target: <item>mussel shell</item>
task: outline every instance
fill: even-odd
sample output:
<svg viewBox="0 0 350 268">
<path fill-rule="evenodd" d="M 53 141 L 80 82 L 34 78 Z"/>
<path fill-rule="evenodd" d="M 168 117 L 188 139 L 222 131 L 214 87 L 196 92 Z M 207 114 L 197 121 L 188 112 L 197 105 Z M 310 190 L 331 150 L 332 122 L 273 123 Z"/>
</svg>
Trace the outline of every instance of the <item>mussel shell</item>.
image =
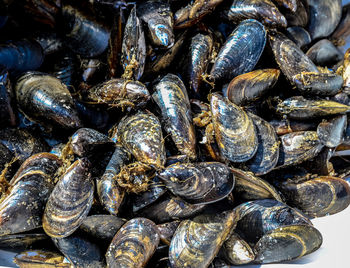
<svg viewBox="0 0 350 268">
<path fill-rule="evenodd" d="M 12 107 L 13 103 L 13 93 L 10 81 L 8 72 L 4 69 L 2 70 L 0 67 L 0 126 L 11 125 L 11 126 L 15 126 L 16 122 L 16 118 Z"/>
<path fill-rule="evenodd" d="M 187 35 L 187 31 L 183 31 L 185 32 L 179 34 L 176 39 L 174 44 L 171 48 L 164 51 L 160 51 L 146 60 L 146 64 L 144 76 L 149 77 L 149 76 L 153 77 L 154 75 L 155 74 L 160 72 L 166 69 L 171 66 L 175 58 L 181 50 L 185 42 Z"/>
<path fill-rule="evenodd" d="M 193 92 L 198 94 L 203 79 L 202 76 L 206 73 L 209 62 L 209 58 L 211 54 L 213 48 L 214 42 L 212 35 L 199 33 L 192 37 L 190 46 L 189 51 L 189 61 L 186 69 L 186 73 L 188 78 L 189 87 Z"/>
<path fill-rule="evenodd" d="M 160 234 L 160 240 L 165 244 L 169 246 L 170 246 L 171 240 L 177 228 L 181 221 L 179 220 L 174 220 L 176 221 L 167 222 L 162 224 L 158 224 L 157 226 Z"/>
<path fill-rule="evenodd" d="M 252 158 L 255 154 L 258 148 L 258 140 L 254 124 L 251 118 L 247 115 L 243 109 L 230 102 L 228 99 L 223 97 L 219 93 L 214 93 L 211 98 L 211 106 L 212 118 L 216 141 L 219 147 L 220 152 L 223 157 L 233 162 L 244 162 Z"/>
<path fill-rule="evenodd" d="M 241 106 L 255 101 L 264 95 L 271 88 L 275 85 L 279 77 L 280 71 L 276 69 L 263 69 L 261 70 L 257 70 L 237 76 L 233 79 L 232 79 L 227 88 L 226 93 L 228 99 L 237 105 Z"/>
<path fill-rule="evenodd" d="M 334 46 L 332 42 L 327 39 L 322 39 L 313 45 L 306 53 L 306 54 L 316 65 L 325 66 L 330 66 L 337 63 L 343 59 L 343 55 L 340 50 L 339 50 Z"/>
<path fill-rule="evenodd" d="M 2 201 L 0 205 L 0 234 L 3 235 L 23 232 L 40 227 L 42 223 L 42 216 L 45 204 L 54 186 L 54 175 L 55 173 L 62 163 L 57 156 L 49 153 L 39 153 L 28 158 L 22 165 L 10 182 L 11 188 L 9 193 Z"/>
<path fill-rule="evenodd" d="M 13 158 L 14 160 L 15 154 L 11 152 L 8 148 L 1 143 L 0 144 L 0 154 L 2 157 L 0 159 L 0 170 L 3 171 L 3 170 L 6 166 L 6 164 L 10 163 Z"/>
<path fill-rule="evenodd" d="M 255 19 L 260 21 L 270 27 L 287 27 L 287 21 L 285 17 L 284 17 L 273 3 L 272 1 L 268 0 L 234 0 L 231 5 L 230 9 L 228 10 L 227 15 L 228 19 L 234 22 L 239 22 L 245 19 Z"/>
<path fill-rule="evenodd" d="M 173 26 L 174 22 L 173 18 L 173 14 L 170 9 L 170 5 L 165 2 L 151 1 L 147 1 L 137 6 L 137 13 L 144 22 L 147 23 L 149 32 L 151 37 L 151 40 L 154 45 L 159 46 L 166 48 L 170 48 L 174 45 L 175 39 L 173 31 Z"/>
<path fill-rule="evenodd" d="M 277 181 L 276 186 L 284 195 L 286 197 L 287 203 L 299 209 L 309 216 L 312 217 L 319 217 L 337 213 L 348 207 L 350 203 L 350 188 L 346 181 L 337 177 L 325 176 L 321 176 L 313 179 L 305 180 L 300 182 L 291 180 L 283 181 Z"/>
<path fill-rule="evenodd" d="M 319 72 L 316 66 L 303 52 L 296 44 L 281 33 L 277 32 L 270 32 L 269 37 L 270 45 L 274 54 L 276 61 L 280 68 L 283 73 L 292 84 L 295 84 L 295 75 L 298 75 L 306 73 L 319 73 Z M 296 84 L 299 90 L 303 91 L 303 84 Z"/>
<path fill-rule="evenodd" d="M 95 57 L 103 53 L 107 49 L 110 33 L 106 26 L 95 20 L 95 18 L 91 18 L 82 13 L 78 10 L 68 5 L 64 5 L 62 8 L 62 12 L 63 24 L 65 29 L 64 32 L 66 41 L 65 43 L 70 49 L 76 53 L 85 57 Z"/>
<path fill-rule="evenodd" d="M 345 132 L 347 125 L 347 116 L 345 115 L 340 115 L 336 117 L 327 121 L 324 121 L 319 124 L 317 128 L 317 133 L 320 140 L 325 146 L 330 147 L 336 147 L 341 144 L 344 139 Z"/>
<path fill-rule="evenodd" d="M 100 240 L 107 241 L 111 241 L 119 229 L 124 225 L 126 221 L 125 220 L 112 215 L 91 215 L 84 219 L 81 224 L 79 228 L 81 230 L 88 234 L 92 237 Z"/>
<path fill-rule="evenodd" d="M 58 249 L 61 251 L 74 267 L 95 268 L 101 268 L 105 267 L 103 256 L 101 250 L 98 245 L 92 242 L 86 238 L 81 236 L 73 235 L 68 237 L 62 238 L 54 238 L 52 239 Z"/>
<path fill-rule="evenodd" d="M 287 120 L 283 119 L 279 120 L 274 119 L 268 122 L 274 127 L 274 128 L 277 135 L 283 135 L 288 133 L 300 131 L 313 130 L 317 128 L 318 122 L 316 121 L 305 121 Z"/>
<path fill-rule="evenodd" d="M 289 10 L 293 12 L 296 12 L 297 8 L 297 2 L 299 2 L 299 0 L 274 0 L 274 1 L 278 7 L 282 8 L 283 10 L 283 8 Z"/>
<path fill-rule="evenodd" d="M 151 221 L 145 218 L 134 218 L 123 225 L 121 229 L 117 233 L 113 239 L 107 251 L 106 255 L 107 267 L 144 267 L 150 258 L 154 253 L 159 243 L 160 238 L 157 226 Z"/>
<path fill-rule="evenodd" d="M 258 140 L 258 148 L 255 156 L 246 163 L 247 168 L 257 175 L 262 175 L 267 173 L 273 169 L 277 165 L 279 154 L 279 141 L 277 137 L 276 133 L 273 127 L 269 123 L 258 116 L 248 112 L 248 116 L 252 119 L 256 129 Z"/>
<path fill-rule="evenodd" d="M 118 126 L 118 136 L 122 145 L 128 151 L 139 161 L 157 168 L 163 167 L 165 163 L 165 150 L 162 132 L 161 125 L 157 117 L 153 113 L 140 111 L 133 116 L 128 116 L 121 120 Z"/>
<path fill-rule="evenodd" d="M 268 199 L 275 199 L 278 201 L 282 202 L 282 199 L 280 195 L 277 191 L 271 184 L 264 180 L 260 178 L 253 175 L 252 173 L 243 171 L 235 168 L 230 168 L 231 171 L 235 176 L 236 181 L 234 191 L 233 189 L 234 196 L 243 199 L 247 200 Z"/>
<path fill-rule="evenodd" d="M 332 162 L 329 160 L 333 157 L 335 149 L 335 148 L 324 147 L 317 156 L 311 159 L 304 162 L 303 165 L 307 169 L 309 173 L 313 174 L 317 174 L 320 176 L 327 176 L 331 174 L 333 174 L 334 170 Z"/>
<path fill-rule="evenodd" d="M 94 185 L 91 179 L 91 175 L 88 168 L 89 163 L 85 158 L 81 158 L 73 163 L 66 171 L 55 186 L 48 200 L 43 217 L 43 227 L 45 232 L 50 236 L 54 238 L 61 238 L 66 237 L 73 233 L 87 216 L 91 207 L 93 199 Z"/>
<path fill-rule="evenodd" d="M 133 211 L 134 213 L 153 203 L 157 200 L 167 191 L 166 187 L 163 182 L 162 182 L 158 176 L 155 176 L 149 183 L 149 185 L 147 191 L 141 193 L 133 197 Z"/>
<path fill-rule="evenodd" d="M 215 61 L 210 73 L 211 78 L 215 80 L 229 80 L 236 76 L 250 71 L 254 68 L 260 57 L 265 46 L 266 40 L 266 31 L 263 25 L 257 21 L 252 19 L 241 22 L 228 38 L 221 48 Z"/>
<path fill-rule="evenodd" d="M 70 146 L 73 152 L 77 155 L 81 157 L 86 157 L 90 156 L 98 151 L 104 151 L 110 149 L 108 148 L 113 148 L 114 142 L 105 135 L 101 133 L 94 129 L 88 128 L 80 128 L 72 135 L 71 139 Z"/>
<path fill-rule="evenodd" d="M 349 40 L 350 32 L 349 28 L 350 18 L 350 5 L 348 4 L 342 7 L 342 16 L 340 21 L 337 27 L 334 31 L 331 36 L 331 39 L 343 53 L 349 48 Z"/>
<path fill-rule="evenodd" d="M 122 167 L 130 161 L 131 155 L 120 145 L 116 145 L 115 150 L 108 164 L 102 177 L 96 180 L 97 188 L 97 193 L 99 197 L 100 202 L 109 213 L 113 215 L 117 215 L 120 206 L 124 198 L 124 192 L 119 186 L 115 178 L 119 173 Z"/>
<path fill-rule="evenodd" d="M 304 161 L 312 158 L 316 156 L 320 152 L 323 147 L 323 145 L 319 139 L 316 131 L 302 131 L 298 132 L 294 132 L 280 136 L 281 143 L 278 162 L 277 165 L 278 167 L 298 164 Z"/>
<path fill-rule="evenodd" d="M 173 197 L 166 195 L 165 198 L 161 198 L 158 202 L 154 203 L 140 211 L 140 215 L 148 218 L 153 220 L 157 223 L 165 222 L 177 219 L 189 218 L 198 214 L 204 209 L 206 205 L 200 204 L 192 204 L 188 203 L 177 197 Z"/>
<path fill-rule="evenodd" d="M 286 36 L 295 43 L 300 48 L 301 48 L 311 43 L 312 40 L 311 39 L 310 34 L 303 28 L 298 26 L 294 26 L 292 27 L 288 27 L 286 30 Z"/>
<path fill-rule="evenodd" d="M 33 40 L 22 39 L 22 40 L 15 41 L 9 42 L 5 44 L 0 45 L 0 65 L 13 72 L 19 73 L 31 70 L 35 70 L 39 68 L 44 60 L 44 56 L 42 48 L 39 43 Z"/>
<path fill-rule="evenodd" d="M 179 164 L 179 163 L 169 166 L 158 175 L 163 180 L 167 188 L 175 195 L 179 196 L 189 203 L 198 204 L 206 204 L 216 202 L 226 197 L 232 190 L 234 186 L 234 177 L 226 165 L 218 162 L 201 162 L 197 163 L 187 163 Z"/>
<path fill-rule="evenodd" d="M 235 265 L 239 265 L 246 264 L 251 262 L 255 259 L 255 255 L 252 249 L 247 242 L 242 239 L 237 233 L 232 233 L 227 239 L 224 243 L 222 247 L 220 252 L 229 263 Z"/>
<path fill-rule="evenodd" d="M 278 201 L 271 199 L 262 199 L 260 200 L 250 201 L 240 205 L 234 209 L 239 215 L 239 217 L 236 229 L 238 233 L 242 235 L 247 242 L 257 242 L 263 235 L 272 230 L 285 226 L 295 224 L 303 224 L 312 225 L 310 220 L 298 210 Z"/>
<path fill-rule="evenodd" d="M 44 233 L 25 233 L 23 234 L 12 234 L 8 235 L 0 236 L 0 248 L 5 250 L 11 248 L 32 248 L 37 245 L 46 244 L 48 243 L 49 237 Z"/>
<path fill-rule="evenodd" d="M 143 73 L 145 64 L 146 56 L 146 46 L 144 33 L 142 27 L 140 20 L 137 16 L 136 11 L 136 7 L 134 7 L 131 12 L 128 19 L 125 27 L 124 32 L 122 47 L 122 53 L 121 60 L 124 70 L 131 65 L 132 60 L 136 61 L 135 67 L 133 67 L 133 76 L 135 80 L 139 80 Z"/>
<path fill-rule="evenodd" d="M 315 118 L 338 114 L 344 114 L 350 111 L 350 106 L 345 105 L 334 101 L 319 99 L 321 100 L 306 99 L 301 96 L 297 96 L 286 99 L 277 105 L 277 112 L 285 115 L 289 118 L 299 120 L 310 120 Z"/>
<path fill-rule="evenodd" d="M 67 128 L 79 128 L 81 125 L 73 100 L 66 86 L 58 79 L 45 73 L 28 72 L 19 78 L 15 87 L 17 102 L 20 110 L 29 118 L 36 121 L 50 124 L 55 124 Z"/>
<path fill-rule="evenodd" d="M 273 263 L 296 259 L 313 252 L 319 248 L 323 241 L 321 233 L 315 228 L 309 225 L 291 225 L 278 228 L 267 233 L 256 243 L 254 250 L 256 253 L 255 263 Z"/>
<path fill-rule="evenodd" d="M 50 251 L 44 250 L 29 250 L 20 253 L 15 256 L 13 262 L 15 263 L 20 267 L 56 267 L 69 268 L 72 266 L 71 265 L 64 256 L 58 253 Z"/>
<path fill-rule="evenodd" d="M 342 10 L 342 0 L 325 0 L 321 1 L 315 0 L 307 0 L 307 4 L 309 5 L 309 13 L 310 17 L 309 19 L 308 30 L 313 40 L 322 37 L 326 37 L 334 31 L 338 24 L 341 18 Z"/>
<path fill-rule="evenodd" d="M 189 99 L 188 97 L 186 88 L 182 81 L 178 76 L 172 74 L 168 74 L 162 78 L 159 83 L 155 85 L 155 92 L 152 96 L 154 100 L 160 108 L 166 131 L 170 134 L 176 146 L 181 153 L 186 155 L 191 159 L 196 159 L 196 139 L 193 125 Z"/>
<path fill-rule="evenodd" d="M 169 249 L 169 258 L 171 267 L 177 268 L 184 267 L 208 267 L 211 262 L 217 254 L 221 246 L 231 231 L 234 227 L 235 223 L 233 215 L 233 212 L 225 212 L 215 215 L 201 215 L 196 217 L 192 220 L 185 220 L 180 223 L 172 239 Z"/>
<path fill-rule="evenodd" d="M 7 148 L 10 152 L 18 157 L 21 162 L 22 162 L 28 158 L 32 155 L 48 150 L 48 146 L 45 141 L 38 137 L 34 136 L 28 131 L 24 129 L 12 128 L 5 128 L 0 130 L 0 143 Z"/>
<path fill-rule="evenodd" d="M 291 10 L 287 10 L 283 13 L 285 17 L 287 20 L 288 26 L 298 26 L 303 27 L 307 26 L 309 19 L 309 11 L 305 2 L 306 1 L 300 0 L 296 0 L 296 6 Z"/>
<path fill-rule="evenodd" d="M 343 84 L 343 80 L 341 76 L 335 73 L 308 73 L 302 72 L 302 73 L 294 75 L 293 82 L 302 93 L 309 95 L 311 94 L 323 96 L 332 96 L 336 94 L 340 91 Z"/>
<path fill-rule="evenodd" d="M 343 83 L 344 91 L 343 89 L 343 93 L 347 94 L 346 95 L 346 97 L 349 90 L 350 84 L 350 49 L 349 49 L 345 52 L 344 59 L 343 63 L 341 67 L 342 67 L 342 76 L 344 81 Z M 347 104 L 346 102 L 345 104 Z"/>
<path fill-rule="evenodd" d="M 218 4 L 219 4 L 224 1 L 222 0 L 210 0 L 206 1 L 196 0 L 193 2 L 191 2 L 186 6 L 177 10 L 175 14 L 174 15 L 174 21 L 175 25 L 174 26 L 176 29 L 189 27 L 195 24 L 199 21 L 206 15 L 212 12 Z"/>
<path fill-rule="evenodd" d="M 145 85 L 138 81 L 133 81 L 122 78 L 116 78 L 107 81 L 95 86 L 89 90 L 89 99 L 98 103 L 107 104 L 111 106 L 118 106 L 129 105 L 123 103 L 129 102 L 138 107 L 144 106 L 150 98 L 150 94 Z M 124 96 L 122 93 L 124 90 Z"/>
</svg>

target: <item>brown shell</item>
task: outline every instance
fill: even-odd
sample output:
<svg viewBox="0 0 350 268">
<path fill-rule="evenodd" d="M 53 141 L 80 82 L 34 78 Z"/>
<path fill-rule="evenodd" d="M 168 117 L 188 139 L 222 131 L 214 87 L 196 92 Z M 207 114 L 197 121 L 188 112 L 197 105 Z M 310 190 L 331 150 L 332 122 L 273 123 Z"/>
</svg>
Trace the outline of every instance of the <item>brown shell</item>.
<svg viewBox="0 0 350 268">
<path fill-rule="evenodd" d="M 144 163 L 155 167 L 156 168 L 160 168 L 164 166 L 166 160 L 165 154 L 165 150 L 161 125 L 157 117 L 150 112 L 144 112 L 140 111 L 133 116 L 128 116 L 121 120 L 118 126 L 118 136 L 121 143 L 137 160 Z"/>
<path fill-rule="evenodd" d="M 107 251 L 106 255 L 107 267 L 145 267 L 148 261 L 155 251 L 159 243 L 160 239 L 158 228 L 151 220 L 144 218 L 134 218 L 123 225 L 121 229 L 117 233 L 113 239 Z"/>
<path fill-rule="evenodd" d="M 54 238 L 61 238 L 66 237 L 73 233 L 87 216 L 92 204 L 93 199 L 94 185 L 91 179 L 91 175 L 88 168 L 89 164 L 86 159 L 83 158 L 76 161 L 70 166 L 57 183 L 50 196 L 47 202 L 43 218 L 43 227 L 45 232 L 50 236 Z"/>
</svg>

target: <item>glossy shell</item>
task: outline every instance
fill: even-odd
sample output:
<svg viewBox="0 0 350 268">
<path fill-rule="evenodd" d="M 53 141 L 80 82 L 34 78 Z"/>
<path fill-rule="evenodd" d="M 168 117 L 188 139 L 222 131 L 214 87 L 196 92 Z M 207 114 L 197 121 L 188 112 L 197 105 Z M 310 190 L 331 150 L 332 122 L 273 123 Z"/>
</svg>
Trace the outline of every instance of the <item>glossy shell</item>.
<svg viewBox="0 0 350 268">
<path fill-rule="evenodd" d="M 255 19 L 260 21 L 270 27 L 287 27 L 287 21 L 285 17 L 284 17 L 273 3 L 272 1 L 268 0 L 234 0 L 232 3 L 227 15 L 230 20 L 234 22 L 238 22 L 247 19 Z"/>
<path fill-rule="evenodd" d="M 234 186 L 234 177 L 230 172 L 226 165 L 218 162 L 202 162 L 198 163 L 190 163 L 176 164 L 169 166 L 158 175 L 163 180 L 167 188 L 175 195 L 179 196 L 189 203 L 200 204 L 204 204 L 216 202 L 226 197 L 232 190 Z"/>
<path fill-rule="evenodd" d="M 74 267 L 95 268 L 101 268 L 105 267 L 103 258 L 103 254 L 99 246 L 86 238 L 81 236 L 76 235 L 72 235 L 64 238 L 54 238 L 52 239 L 55 245 L 65 256 L 70 262 Z"/>
<path fill-rule="evenodd" d="M 247 242 L 242 239 L 238 234 L 234 232 L 234 233 L 230 235 L 226 241 L 224 243 L 222 247 L 221 252 L 226 260 L 231 264 L 235 265 L 239 265 L 246 264 L 251 262 L 255 259 L 255 255 L 254 252 Z"/>
<path fill-rule="evenodd" d="M 97 103 L 106 104 L 112 107 L 119 107 L 128 106 L 135 107 L 133 106 L 141 107 L 145 105 L 150 98 L 150 94 L 145 85 L 140 82 L 136 81 L 129 80 L 122 78 L 114 78 L 116 79 L 109 80 L 93 87 L 89 91 L 88 99 L 92 101 Z"/>
<path fill-rule="evenodd" d="M 167 190 L 167 189 L 164 184 L 158 176 L 155 176 L 149 183 L 147 191 L 141 193 L 133 197 L 133 211 L 134 213 L 153 203 L 161 197 Z"/>
<path fill-rule="evenodd" d="M 271 199 L 275 199 L 278 201 L 282 202 L 282 198 L 275 188 L 268 182 L 261 178 L 254 176 L 251 172 L 247 172 L 234 168 L 229 169 L 234 175 L 236 179 L 235 187 L 233 192 L 234 196 L 246 200 L 266 199 L 270 198 Z"/>
<path fill-rule="evenodd" d="M 20 253 L 15 256 L 13 261 L 20 267 L 46 267 L 50 268 L 51 267 L 55 267 L 70 268 L 71 264 L 66 260 L 64 256 L 58 253 L 49 251 L 37 250 L 29 250 Z"/>
<path fill-rule="evenodd" d="M 317 133 L 319 138 L 324 145 L 328 147 L 336 147 L 342 143 L 344 139 L 345 132 L 347 125 L 347 116 L 345 115 L 340 115 L 336 117 L 327 121 L 324 121 L 319 124 L 317 128 Z"/>
<path fill-rule="evenodd" d="M 332 66 L 332 65 L 337 63 L 343 59 L 343 54 L 340 50 L 336 48 L 332 42 L 327 39 L 322 39 L 313 45 L 306 53 L 306 54 L 316 65 L 325 66 Z"/>
<path fill-rule="evenodd" d="M 144 112 L 140 111 L 132 116 L 125 117 L 118 125 L 118 134 L 121 144 L 139 161 L 157 168 L 163 167 L 165 163 L 165 151 L 162 132 L 160 123 L 156 116 L 149 112 Z"/>
<path fill-rule="evenodd" d="M 192 204 L 188 203 L 177 197 L 166 196 L 155 203 L 145 208 L 140 212 L 143 216 L 151 219 L 158 223 L 170 221 L 170 220 L 188 218 L 196 215 L 200 213 L 206 206 L 202 204 Z"/>
<path fill-rule="evenodd" d="M 265 234 L 255 245 L 254 250 L 256 253 L 255 263 L 273 263 L 292 260 L 296 259 L 313 252 L 319 248 L 323 241 L 322 236 L 318 230 L 312 226 L 308 225 L 292 225 L 288 226 L 284 226 L 271 231 Z"/>
<path fill-rule="evenodd" d="M 144 267 L 157 248 L 160 239 L 157 227 L 153 222 L 145 218 L 134 218 L 126 223 L 117 233 L 113 239 L 107 251 L 106 255 L 107 267 Z"/>
<path fill-rule="evenodd" d="M 169 249 L 169 258 L 171 266 L 175 268 L 190 267 L 208 267 L 218 252 L 221 246 L 227 237 L 231 229 L 235 224 L 232 212 L 226 212 L 215 215 L 203 215 L 196 217 L 192 220 L 185 220 L 180 223 L 172 239 Z"/>
<path fill-rule="evenodd" d="M 155 85 L 155 92 L 152 96 L 154 100 L 161 110 L 163 122 L 164 120 L 165 129 L 171 136 L 180 153 L 186 155 L 192 159 L 196 159 L 196 139 L 192 119 L 189 100 L 185 86 L 182 81 L 178 76 L 172 74 L 168 74 L 163 77 L 159 83 Z"/>
<path fill-rule="evenodd" d="M 286 30 L 286 36 L 290 39 L 300 48 L 307 45 L 311 43 L 311 38 L 308 32 L 303 28 L 298 26 L 293 26 L 295 27 L 288 27 Z"/>
<path fill-rule="evenodd" d="M 43 221 L 41 220 L 45 205 L 54 186 L 54 175 L 61 163 L 57 156 L 49 153 L 40 153 L 32 156 L 24 162 L 10 182 L 11 189 L 9 193 L 2 201 L 0 205 L 0 234 L 3 235 L 23 232 L 40 227 Z"/>
<path fill-rule="evenodd" d="M 38 43 L 33 40 L 22 39 L 22 40 L 15 41 L 0 45 L 0 65 L 11 71 L 19 72 L 19 73 L 31 70 L 35 70 L 40 67 L 44 59 L 44 56 L 42 48 L 39 43 Z"/>
<path fill-rule="evenodd" d="M 316 66 L 295 43 L 279 32 L 271 32 L 269 36 L 270 44 L 276 60 L 281 70 L 290 82 L 296 86 L 301 92 L 306 94 L 329 95 L 335 95 L 340 90 L 341 84 L 340 78 L 338 75 L 331 73 L 320 73 Z M 329 81 L 326 83 L 323 81 Z"/>
<path fill-rule="evenodd" d="M 270 199 L 264 199 L 260 200 L 252 201 L 244 203 L 235 208 L 239 215 L 239 219 L 237 225 L 236 230 L 243 234 L 247 242 L 257 242 L 263 235 L 272 230 L 285 226 L 296 224 L 301 224 L 312 225 L 310 220 L 303 214 L 299 211 L 283 203 Z"/>
<path fill-rule="evenodd" d="M 334 31 L 338 24 L 341 18 L 342 8 L 342 0 L 325 0 L 321 1 L 313 0 L 306 0 L 307 4 L 308 4 L 310 12 L 310 17 L 309 21 L 308 30 L 313 40 L 322 37 L 326 37 Z"/>
<path fill-rule="evenodd" d="M 181 8 L 174 13 L 175 28 L 185 28 L 189 27 L 193 25 L 199 21 L 206 15 L 212 12 L 218 4 L 219 4 L 224 1 L 222 0 L 208 0 L 204 1 L 200 0 L 194 0 L 196 1 L 190 3 L 186 6 Z"/>
<path fill-rule="evenodd" d="M 73 152 L 77 155 L 81 157 L 86 157 L 98 152 L 99 151 L 104 151 L 110 149 L 108 148 L 113 148 L 114 142 L 105 135 L 94 129 L 88 128 L 81 128 L 72 135 L 71 139 L 70 146 Z"/>
<path fill-rule="evenodd" d="M 209 75 L 215 80 L 229 80 L 238 75 L 251 71 L 255 66 L 261 55 L 266 43 L 266 32 L 264 26 L 257 21 L 252 19 L 241 22 L 228 38 L 221 48 Z"/>
<path fill-rule="evenodd" d="M 213 48 L 214 42 L 212 35 L 207 34 L 197 33 L 191 40 L 191 44 L 189 50 L 189 61 L 188 66 L 186 72 L 188 79 L 189 86 L 192 91 L 199 94 L 199 90 L 202 83 L 203 77 L 202 75 L 206 73 L 209 62 L 209 58 L 211 54 Z"/>
<path fill-rule="evenodd" d="M 95 18 L 92 18 L 86 15 L 69 5 L 65 5 L 62 9 L 62 13 L 64 26 L 65 42 L 64 42 L 72 51 L 85 57 L 95 57 L 103 53 L 107 49 L 110 33 L 107 27 L 101 23 L 96 21 Z"/>
<path fill-rule="evenodd" d="M 350 205 L 350 188 L 348 184 L 345 180 L 336 177 L 326 176 L 321 176 L 311 179 L 306 179 L 299 181 L 296 179 L 277 182 L 276 186 L 283 194 L 286 198 L 288 204 L 294 206 L 302 211 L 310 217 L 319 217 L 338 213 Z"/>
<path fill-rule="evenodd" d="M 50 236 L 54 238 L 61 238 L 66 237 L 73 233 L 76 230 L 87 215 L 91 207 L 93 198 L 93 191 L 94 187 L 88 167 L 88 161 L 83 158 L 74 162 L 61 177 L 51 194 L 47 203 L 43 217 L 43 227 L 45 232 Z"/>
<path fill-rule="evenodd" d="M 212 120 L 215 133 L 215 138 L 222 156 L 233 162 L 243 162 L 252 158 L 256 153 L 258 146 L 258 140 L 254 124 L 247 114 L 239 107 L 232 103 L 227 99 L 216 93 L 214 93 L 211 98 L 210 105 L 211 103 Z"/>
<path fill-rule="evenodd" d="M 146 56 L 146 46 L 144 33 L 142 27 L 141 22 L 136 13 L 136 7 L 134 7 L 131 12 L 124 30 L 124 34 L 123 38 L 121 62 L 124 70 L 130 67 L 132 71 L 131 76 L 135 78 L 135 80 L 139 80 L 143 74 Z"/>
<path fill-rule="evenodd" d="M 148 26 L 148 30 L 151 37 L 151 40 L 154 45 L 169 48 L 173 46 L 175 41 L 175 37 L 173 31 L 173 23 L 174 25 L 173 15 L 170 9 L 170 5 L 168 3 L 155 1 L 147 1 L 137 6 L 137 13 L 140 17 Z"/>
<path fill-rule="evenodd" d="M 323 146 L 319 139 L 316 131 L 302 131 L 298 132 L 294 132 L 280 136 L 281 142 L 279 157 L 277 166 L 282 166 L 293 165 L 297 164 L 314 157 L 320 152 Z"/>
<path fill-rule="evenodd" d="M 258 116 L 248 112 L 248 116 L 252 119 L 254 124 L 256 128 L 258 140 L 258 148 L 255 156 L 246 163 L 248 169 L 257 175 L 262 175 L 267 173 L 273 169 L 277 164 L 278 159 L 279 155 L 279 141 L 277 137 L 276 133 L 273 127 L 269 123 Z"/>
<path fill-rule="evenodd" d="M 88 234 L 90 236 L 97 239 L 105 241 L 111 241 L 119 229 L 125 224 L 125 220 L 112 215 L 91 215 L 84 219 L 82 223 L 79 228 L 81 230 Z"/>
<path fill-rule="evenodd" d="M 18 79 L 15 89 L 17 102 L 20 109 L 28 118 L 45 124 L 55 124 L 67 128 L 77 128 L 81 126 L 81 123 L 71 96 L 66 86 L 58 79 L 52 76 L 42 73 L 27 73 Z"/>
<path fill-rule="evenodd" d="M 282 114 L 287 115 L 288 118 L 300 120 L 305 120 L 310 119 L 332 115 L 340 114 L 344 114 L 350 111 L 350 106 L 345 105 L 337 102 L 326 100 L 319 99 L 321 100 L 306 99 L 301 96 L 296 96 L 287 99 L 277 105 L 277 112 Z"/>
<path fill-rule="evenodd" d="M 176 221 L 167 222 L 162 224 L 158 224 L 157 226 L 160 234 L 160 238 L 163 243 L 169 246 L 170 246 L 171 240 L 177 228 L 181 221 L 179 220 L 174 220 Z"/>
<path fill-rule="evenodd" d="M 261 97 L 271 88 L 275 85 L 279 77 L 280 71 L 276 69 L 263 69 L 261 70 L 257 70 L 237 76 L 233 79 L 232 79 L 227 88 L 226 94 L 228 99 L 232 102 L 239 106 L 245 105 L 251 103 L 255 101 Z"/>
<path fill-rule="evenodd" d="M 115 150 L 108 164 L 102 177 L 96 180 L 97 188 L 97 192 L 99 199 L 101 203 L 108 212 L 113 215 L 117 215 L 120 206 L 124 198 L 124 192 L 119 186 L 116 179 L 115 179 L 121 170 L 121 169 L 130 159 L 130 155 L 121 145 L 116 145 Z"/>
</svg>

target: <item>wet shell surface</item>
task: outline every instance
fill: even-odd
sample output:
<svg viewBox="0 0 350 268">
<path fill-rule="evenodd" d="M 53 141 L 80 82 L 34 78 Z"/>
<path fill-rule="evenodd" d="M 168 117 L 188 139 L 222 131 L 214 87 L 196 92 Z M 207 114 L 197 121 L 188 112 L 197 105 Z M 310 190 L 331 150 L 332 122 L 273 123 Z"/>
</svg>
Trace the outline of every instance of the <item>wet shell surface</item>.
<svg viewBox="0 0 350 268">
<path fill-rule="evenodd" d="M 47 202 L 43 218 L 43 227 L 45 232 L 50 236 L 54 238 L 61 238 L 66 237 L 73 233 L 80 225 L 81 223 L 86 217 L 92 205 L 94 186 L 88 168 L 89 162 L 83 158 L 74 162 L 61 177 L 52 192 Z"/>
</svg>

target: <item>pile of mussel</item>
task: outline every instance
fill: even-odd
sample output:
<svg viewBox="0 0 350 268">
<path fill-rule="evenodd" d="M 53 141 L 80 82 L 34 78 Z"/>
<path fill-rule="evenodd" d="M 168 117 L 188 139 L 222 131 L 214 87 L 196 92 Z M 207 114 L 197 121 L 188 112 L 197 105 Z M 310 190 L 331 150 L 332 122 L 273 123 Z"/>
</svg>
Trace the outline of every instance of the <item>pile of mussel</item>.
<svg viewBox="0 0 350 268">
<path fill-rule="evenodd" d="M 0 0 L 0 248 L 17 252 L 14 262 L 20 267 L 224 267 L 251 263 L 263 264 L 294 260 L 317 250 L 322 244 L 322 235 L 312 224 L 311 219 L 338 213 L 350 205 L 350 41 L 350 6 L 340 0 L 191 0 L 162 0 L 128 1 L 102 0 Z"/>
</svg>

